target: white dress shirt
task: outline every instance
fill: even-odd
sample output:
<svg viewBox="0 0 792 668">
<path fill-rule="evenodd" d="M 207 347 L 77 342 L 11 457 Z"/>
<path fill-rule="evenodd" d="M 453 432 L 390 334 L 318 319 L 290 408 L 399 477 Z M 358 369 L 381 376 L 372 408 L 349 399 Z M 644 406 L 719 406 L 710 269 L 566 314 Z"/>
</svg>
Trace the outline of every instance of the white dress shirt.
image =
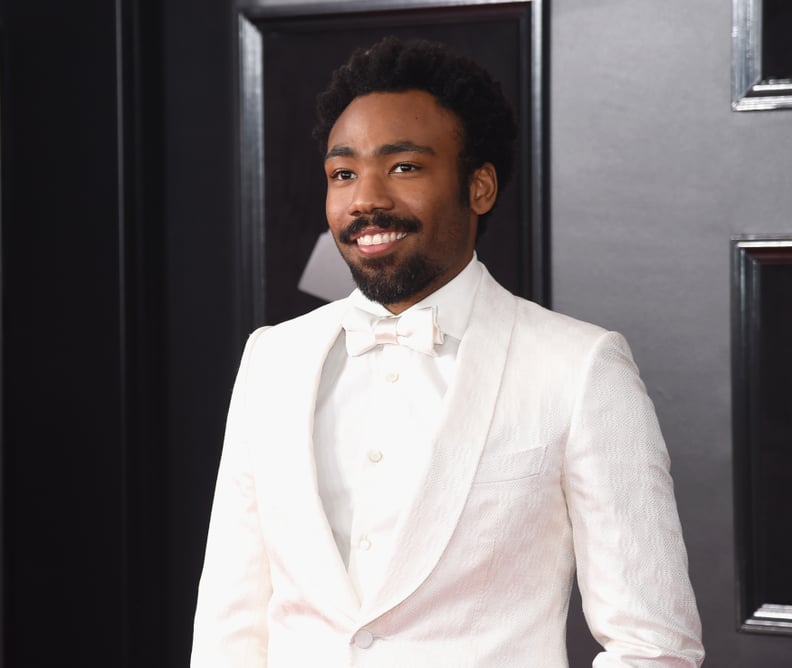
<svg viewBox="0 0 792 668">
<path fill-rule="evenodd" d="M 444 336 L 444 343 L 435 345 L 436 357 L 398 345 L 382 344 L 359 356 L 347 355 L 343 330 L 328 354 L 322 372 L 315 410 L 314 443 L 319 493 L 338 548 L 361 601 L 379 581 L 383 564 L 380 556 L 390 554 L 394 530 L 407 500 L 413 498 L 413 487 L 428 463 L 444 397 L 453 377 L 457 352 L 469 320 L 473 300 L 481 274 L 481 267 L 475 258 L 451 281 L 409 309 L 436 307 L 438 325 Z M 375 315 L 385 317 L 392 315 L 386 308 L 367 299 L 357 289 L 350 297 L 351 304 Z"/>
</svg>

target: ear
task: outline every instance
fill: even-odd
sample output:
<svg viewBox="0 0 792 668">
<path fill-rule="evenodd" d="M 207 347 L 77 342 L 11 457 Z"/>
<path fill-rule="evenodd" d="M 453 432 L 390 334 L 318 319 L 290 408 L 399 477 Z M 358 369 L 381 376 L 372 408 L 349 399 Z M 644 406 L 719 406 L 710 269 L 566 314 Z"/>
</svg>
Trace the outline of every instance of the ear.
<svg viewBox="0 0 792 668">
<path fill-rule="evenodd" d="M 470 181 L 470 206 L 472 211 L 479 216 L 485 214 L 491 210 L 495 204 L 498 192 L 498 184 L 496 171 L 494 167 L 491 163 L 487 162 L 475 170 Z"/>
</svg>

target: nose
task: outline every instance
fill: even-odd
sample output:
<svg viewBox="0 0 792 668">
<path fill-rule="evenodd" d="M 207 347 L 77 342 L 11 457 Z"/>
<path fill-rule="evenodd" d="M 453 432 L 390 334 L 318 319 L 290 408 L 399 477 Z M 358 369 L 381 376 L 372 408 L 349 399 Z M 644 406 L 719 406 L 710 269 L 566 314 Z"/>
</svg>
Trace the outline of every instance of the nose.
<svg viewBox="0 0 792 668">
<path fill-rule="evenodd" d="M 377 175 L 361 175 L 356 179 L 352 193 L 352 197 L 347 211 L 350 216 L 357 216 L 371 214 L 378 210 L 389 210 L 393 208 L 394 203 L 384 178 Z"/>
</svg>

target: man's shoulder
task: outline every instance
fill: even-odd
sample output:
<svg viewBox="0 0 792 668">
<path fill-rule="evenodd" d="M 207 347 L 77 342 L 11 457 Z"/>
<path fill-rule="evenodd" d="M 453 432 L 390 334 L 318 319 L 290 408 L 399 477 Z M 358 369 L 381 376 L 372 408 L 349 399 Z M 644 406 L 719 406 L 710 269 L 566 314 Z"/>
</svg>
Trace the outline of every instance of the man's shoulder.
<svg viewBox="0 0 792 668">
<path fill-rule="evenodd" d="M 562 337 L 570 337 L 583 340 L 595 340 L 601 337 L 607 330 L 603 327 L 548 308 L 531 301 L 518 297 L 518 321 L 522 326 L 527 326 L 535 332 L 545 336 Z"/>
<path fill-rule="evenodd" d="M 511 359 L 513 364 L 528 364 L 554 370 L 547 377 L 563 378 L 575 370 L 586 367 L 594 355 L 608 355 L 612 352 L 621 359 L 625 355 L 630 356 L 629 347 L 623 336 L 598 325 L 548 308 L 504 290 L 504 297 L 512 299 L 515 306 L 515 315 L 511 338 Z"/>
<path fill-rule="evenodd" d="M 515 295 L 505 288 L 487 273 L 485 280 L 490 283 L 490 291 L 486 298 L 493 299 L 513 300 L 516 312 L 516 334 L 540 339 L 548 343 L 559 343 L 577 341 L 584 345 L 600 338 L 606 331 L 603 327 L 556 311 L 523 297 Z"/>
<path fill-rule="evenodd" d="M 330 302 L 305 313 L 290 319 L 282 321 L 268 328 L 274 332 L 282 332 L 287 333 L 306 328 L 316 327 L 326 323 L 337 323 L 341 318 L 343 314 L 349 307 L 349 297 Z"/>
<path fill-rule="evenodd" d="M 314 332 L 318 335 L 324 330 L 337 328 L 344 313 L 348 307 L 348 298 L 339 300 L 328 303 L 308 312 L 273 325 L 263 326 L 252 332 L 251 337 L 262 338 L 269 341 L 290 341 L 296 336 L 304 337 L 307 333 Z"/>
</svg>

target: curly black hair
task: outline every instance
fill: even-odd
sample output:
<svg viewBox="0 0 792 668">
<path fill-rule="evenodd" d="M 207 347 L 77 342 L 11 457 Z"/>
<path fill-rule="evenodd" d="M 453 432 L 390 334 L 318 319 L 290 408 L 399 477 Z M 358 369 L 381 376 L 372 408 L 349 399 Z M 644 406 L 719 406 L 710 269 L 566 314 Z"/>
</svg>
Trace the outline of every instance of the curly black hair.
<svg viewBox="0 0 792 668">
<path fill-rule="evenodd" d="M 488 161 L 495 167 L 500 188 L 505 186 L 512 174 L 517 130 L 513 112 L 498 82 L 494 81 L 488 72 L 472 60 L 453 53 L 445 44 L 416 39 L 404 41 L 390 35 L 368 48 L 357 49 L 346 63 L 334 71 L 328 88 L 317 96 L 317 123 L 312 134 L 319 143 L 322 154 L 326 152 L 329 135 L 337 119 L 355 98 L 374 92 L 402 92 L 410 90 L 423 90 L 433 95 L 439 104 L 459 117 L 464 133 L 459 162 L 460 194 L 467 202 L 467 188 L 474 171 Z M 479 232 L 483 231 L 485 216 L 479 219 Z"/>
</svg>

